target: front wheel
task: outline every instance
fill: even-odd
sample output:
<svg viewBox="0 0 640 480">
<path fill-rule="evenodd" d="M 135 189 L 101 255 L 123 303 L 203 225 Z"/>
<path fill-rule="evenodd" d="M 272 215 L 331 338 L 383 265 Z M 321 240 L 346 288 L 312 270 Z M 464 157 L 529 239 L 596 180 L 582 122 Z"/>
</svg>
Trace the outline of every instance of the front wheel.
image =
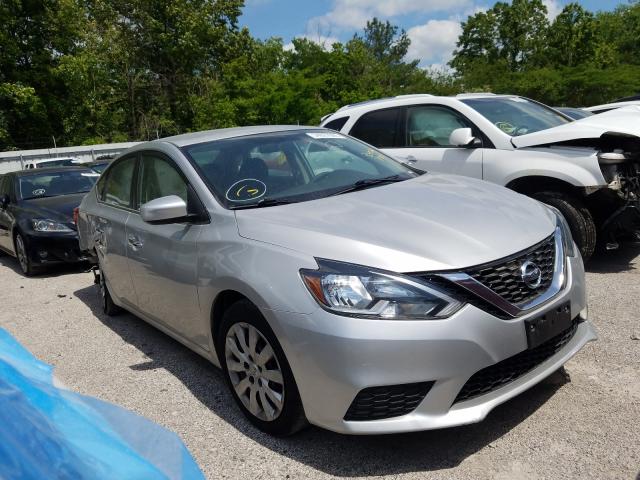
<svg viewBox="0 0 640 480">
<path fill-rule="evenodd" d="M 257 308 L 247 300 L 241 300 L 234 304 L 224 313 L 219 337 L 216 346 L 226 381 L 236 402 L 249 421 L 260 430 L 273 435 L 284 436 L 293 434 L 306 426 L 306 421 L 296 384 L 284 353 L 277 339 Z"/>
<path fill-rule="evenodd" d="M 555 192 L 541 192 L 533 196 L 542 202 L 558 209 L 565 218 L 570 227 L 573 238 L 581 253 L 584 261 L 588 261 L 595 251 L 597 236 L 595 223 L 590 211 L 587 208 L 578 198 L 567 194 Z"/>
<path fill-rule="evenodd" d="M 18 260 L 20 267 L 22 271 L 25 276 L 31 276 L 38 272 L 37 271 L 36 267 L 34 267 L 32 262 L 28 254 L 25 241 L 21 233 L 17 233 L 15 237 L 15 248 L 16 256 Z"/>
</svg>

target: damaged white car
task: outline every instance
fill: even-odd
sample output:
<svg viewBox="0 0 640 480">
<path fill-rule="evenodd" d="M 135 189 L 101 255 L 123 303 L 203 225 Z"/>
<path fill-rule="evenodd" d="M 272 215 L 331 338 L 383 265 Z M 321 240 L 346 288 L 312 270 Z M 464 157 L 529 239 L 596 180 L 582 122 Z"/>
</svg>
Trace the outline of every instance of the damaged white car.
<svg viewBox="0 0 640 480">
<path fill-rule="evenodd" d="M 628 107 L 575 121 L 554 109 L 529 99 L 512 95 L 464 94 L 453 97 L 440 97 L 429 95 L 410 95 L 370 101 L 344 107 L 323 119 L 322 126 L 349 134 L 381 149 L 398 159 L 419 169 L 470 176 L 493 182 L 538 199 L 559 209 L 569 222 L 574 238 L 586 260 L 593 254 L 597 242 L 609 249 L 617 248 L 624 238 L 638 240 L 640 234 L 640 107 Z"/>
</svg>

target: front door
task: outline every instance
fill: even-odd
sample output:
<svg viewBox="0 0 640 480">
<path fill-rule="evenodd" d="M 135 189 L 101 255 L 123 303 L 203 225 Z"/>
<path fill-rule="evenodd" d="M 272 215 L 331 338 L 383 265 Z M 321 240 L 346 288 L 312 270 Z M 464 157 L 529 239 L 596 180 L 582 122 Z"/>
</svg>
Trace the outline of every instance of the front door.
<svg viewBox="0 0 640 480">
<path fill-rule="evenodd" d="M 438 172 L 467 176 L 482 179 L 482 170 L 483 152 L 482 148 L 472 148 L 456 147 L 449 144 L 449 137 L 452 131 L 459 128 L 474 128 L 459 113 L 445 107 L 434 105 L 420 105 L 407 108 L 404 146 L 400 148 L 387 148 L 383 150 L 401 161 L 425 171 Z"/>
<path fill-rule="evenodd" d="M 203 226 L 191 223 L 150 224 L 143 221 L 139 213 L 132 213 L 128 222 L 126 232 L 129 265 L 138 301 L 138 309 L 182 336 L 206 348 L 208 344 L 208 334 L 198 322 L 200 314 L 197 292 L 197 241 Z M 170 195 L 177 195 L 188 202 L 188 184 L 173 162 L 162 154 L 145 152 L 141 157 L 139 174 L 137 202 L 138 207 L 154 199 Z"/>
</svg>

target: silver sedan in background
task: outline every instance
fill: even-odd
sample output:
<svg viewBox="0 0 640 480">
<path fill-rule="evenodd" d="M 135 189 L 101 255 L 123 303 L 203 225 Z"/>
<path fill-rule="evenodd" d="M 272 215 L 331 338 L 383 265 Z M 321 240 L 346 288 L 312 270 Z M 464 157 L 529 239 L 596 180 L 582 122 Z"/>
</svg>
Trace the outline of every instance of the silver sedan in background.
<svg viewBox="0 0 640 480">
<path fill-rule="evenodd" d="M 124 307 L 221 367 L 238 406 L 255 426 L 274 435 L 289 435 L 309 423 L 342 433 L 390 433 L 447 427 L 481 421 L 491 409 L 534 385 L 559 368 L 597 335 L 587 317 L 583 264 L 564 219 L 556 210 L 501 187 L 470 178 L 424 173 L 401 164 L 368 145 L 328 129 L 298 127 L 249 127 L 181 135 L 138 145 L 115 160 L 80 205 L 78 224 L 81 247 L 97 257 L 104 311 L 111 315 Z"/>
</svg>

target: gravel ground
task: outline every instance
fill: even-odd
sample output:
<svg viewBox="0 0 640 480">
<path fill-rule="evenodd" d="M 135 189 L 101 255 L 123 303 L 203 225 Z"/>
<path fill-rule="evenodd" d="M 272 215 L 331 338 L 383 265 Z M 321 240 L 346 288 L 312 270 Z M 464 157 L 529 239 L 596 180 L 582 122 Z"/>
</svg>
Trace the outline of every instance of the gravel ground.
<svg viewBox="0 0 640 480">
<path fill-rule="evenodd" d="M 243 479 L 360 477 L 489 479 L 562 479 L 566 478 L 635 479 L 640 470 L 640 248 L 631 248 L 598 259 L 589 266 L 588 285 L 591 318 L 599 331 L 600 341 L 588 344 L 566 367 L 571 382 L 549 380 L 494 410 L 482 424 L 446 430 L 379 437 L 350 437 L 312 428 L 290 439 L 273 439 L 253 429 L 235 407 L 218 370 L 180 344 L 130 314 L 109 318 L 100 312 L 97 287 L 92 284 L 92 274 L 64 268 L 36 278 L 26 278 L 19 274 L 16 260 L 5 256 L 0 257 L 0 324 L 42 360 L 55 366 L 58 378 L 71 389 L 121 405 L 148 417 L 179 434 L 195 457 L 207 477 Z"/>
</svg>

